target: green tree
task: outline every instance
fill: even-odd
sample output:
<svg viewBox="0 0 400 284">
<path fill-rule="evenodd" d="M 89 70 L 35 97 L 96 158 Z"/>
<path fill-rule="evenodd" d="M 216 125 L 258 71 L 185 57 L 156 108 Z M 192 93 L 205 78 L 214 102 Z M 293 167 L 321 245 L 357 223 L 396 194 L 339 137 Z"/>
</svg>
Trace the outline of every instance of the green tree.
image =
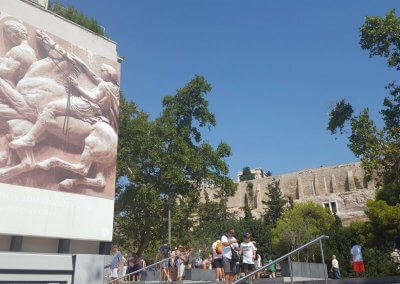
<svg viewBox="0 0 400 284">
<path fill-rule="evenodd" d="M 371 224 L 370 231 L 371 235 L 369 239 L 372 240 L 372 244 L 379 247 L 384 246 L 388 244 L 392 247 L 394 247 L 394 242 L 396 237 L 400 236 L 400 202 L 394 206 L 388 205 L 385 201 L 379 200 L 369 200 L 367 203 L 367 208 L 365 212 L 369 218 Z"/>
<path fill-rule="evenodd" d="M 59 15 L 79 25 L 88 29 L 101 36 L 105 36 L 105 32 L 104 28 L 99 25 L 96 19 L 90 18 L 80 11 L 78 11 L 75 7 L 71 6 L 65 6 L 57 1 L 53 1 L 48 4 L 48 9 L 54 13 Z"/>
<path fill-rule="evenodd" d="M 253 218 L 251 208 L 249 204 L 248 195 L 249 194 L 245 194 L 244 199 L 244 206 L 242 208 L 244 212 L 244 219 L 249 220 L 247 219 L 251 219 Z"/>
<path fill-rule="evenodd" d="M 367 179 L 375 178 L 377 182 L 376 200 L 368 201 L 366 211 L 369 221 L 358 227 L 364 228 L 355 234 L 364 247 L 367 276 L 378 276 L 396 273 L 393 267 L 393 262 L 389 256 L 394 247 L 394 241 L 400 232 L 400 178 L 398 174 L 400 169 L 400 87 L 393 82 L 386 87 L 389 94 L 383 101 L 383 107 L 380 112 L 384 125 L 380 129 L 370 117 L 368 108 L 364 108 L 358 116 L 353 115 L 353 108 L 348 102 L 341 100 L 330 113 L 328 127 L 333 135 L 338 128 L 341 134 L 347 122 L 350 126 L 349 148 L 360 160 L 365 171 Z M 388 66 L 400 71 L 400 20 L 395 14 L 395 10 L 391 10 L 383 17 L 366 17 L 365 22 L 360 28 L 360 42 L 361 48 L 368 51 L 370 56 L 382 56 L 387 59 Z"/>
<path fill-rule="evenodd" d="M 377 178 L 377 190 L 376 199 L 384 201 L 387 205 L 394 206 L 400 202 L 400 178 L 398 174 L 400 170 L 400 88 L 394 83 L 390 83 L 387 87 L 390 96 L 384 98 L 381 113 L 384 124 L 383 128 L 378 128 L 374 121 L 370 119 L 368 108 L 363 109 L 357 117 L 353 115 L 352 106 L 342 99 L 330 113 L 328 128 L 333 134 L 338 129 L 342 130 L 346 122 L 350 123 L 351 132 L 349 139 L 349 147 L 354 154 L 359 157 L 366 172 L 368 179 Z M 389 66 L 400 70 L 400 19 L 395 16 L 395 11 L 391 10 L 383 17 L 366 17 L 365 23 L 360 28 L 361 36 L 360 43 L 362 48 L 369 51 L 369 56 L 382 56 L 386 58 Z M 386 206 L 381 202 L 370 201 L 366 212 L 373 224 L 372 228 L 381 228 L 385 220 L 381 218 L 392 214 L 397 209 Z M 376 230 L 377 234 L 381 233 L 392 237 L 393 228 L 388 227 L 388 234 L 380 230 Z M 376 207 L 386 212 L 380 214 L 374 214 Z"/>
<path fill-rule="evenodd" d="M 174 213 L 174 218 L 180 225 L 173 232 L 175 239 L 181 240 L 192 225 L 192 218 L 190 218 L 196 207 L 187 205 L 198 203 L 203 184 L 211 184 L 228 192 L 233 192 L 235 188 L 233 181 L 227 176 L 229 169 L 224 159 L 232 154 L 230 148 L 226 143 L 220 143 L 215 149 L 202 139 L 202 129 L 215 126 L 215 116 L 208 109 L 208 102 L 204 97 L 212 88 L 202 76 L 195 76 L 193 80 L 177 91 L 176 95 L 165 97 L 163 101 L 163 110 L 160 117 L 150 122 L 148 116 L 138 110 L 134 104 L 121 99 L 121 109 L 118 166 L 118 176 L 128 181 L 119 188 L 116 200 L 116 219 L 117 223 L 116 238 L 135 241 L 138 254 L 141 254 L 146 247 L 155 242 L 162 236 L 166 236 L 166 225 L 163 221 L 170 201 Z"/>
<path fill-rule="evenodd" d="M 247 166 L 243 168 L 242 173 L 239 177 L 240 182 L 241 181 L 245 181 L 252 180 L 255 178 L 255 174 L 251 173 L 250 167 Z"/>
<path fill-rule="evenodd" d="M 197 212 L 198 214 L 198 218 L 199 226 L 201 226 L 209 222 L 219 222 L 223 220 L 223 214 L 221 214 L 220 209 L 220 205 L 218 202 L 210 200 L 208 192 L 204 192 L 204 202 L 199 203 Z"/>
<path fill-rule="evenodd" d="M 271 183 L 268 184 L 266 193 L 267 197 L 267 201 L 261 201 L 266 207 L 266 212 L 264 216 L 264 222 L 268 225 L 275 226 L 276 222 L 281 216 L 284 210 L 284 206 L 288 203 L 282 195 L 280 187 L 280 180 L 276 180 L 273 178 Z"/>
<path fill-rule="evenodd" d="M 307 202 L 299 204 L 295 204 L 292 210 L 286 210 L 278 220 L 277 219 L 276 227 L 272 229 L 272 244 L 276 252 L 280 255 L 284 254 L 323 234 L 327 234 L 335 223 L 335 219 L 328 209 L 323 208 L 318 204 L 311 202 Z M 316 256 L 316 252 L 320 249 L 316 246 L 313 246 L 298 255 L 296 259 L 308 261 Z"/>
<path fill-rule="evenodd" d="M 160 142 L 154 134 L 155 124 L 149 120 L 148 115 L 138 109 L 134 103 L 126 101 L 121 93 L 120 104 L 120 114 L 119 119 L 120 123 L 117 168 L 117 176 L 119 181 L 116 189 L 114 231 L 114 241 L 120 245 L 128 251 L 136 250 L 140 255 L 146 247 L 159 236 L 165 235 L 167 222 L 160 222 L 167 214 L 167 200 L 161 196 L 159 191 L 155 184 L 147 173 L 152 171 L 155 165 L 154 160 L 155 150 L 160 146 Z"/>
<path fill-rule="evenodd" d="M 342 132 L 346 122 L 349 122 L 351 131 L 349 138 L 349 148 L 360 159 L 369 179 L 376 177 L 378 185 L 377 199 L 386 201 L 389 205 L 394 205 L 400 202 L 400 179 L 398 174 L 400 170 L 400 89 L 395 83 L 391 83 L 386 87 L 389 92 L 389 96 L 384 99 L 381 113 L 384 124 L 383 128 L 378 128 L 373 120 L 370 119 L 368 108 L 364 108 L 358 116 L 353 116 L 353 108 L 348 102 L 341 100 L 330 113 L 328 127 L 333 135 L 338 128 Z M 391 10 L 383 18 L 377 17 L 366 17 L 365 23 L 360 28 L 361 35 L 360 44 L 362 48 L 369 51 L 370 57 L 375 56 L 382 56 L 387 58 L 389 67 L 394 67 L 400 71 L 400 19 L 395 16 L 395 11 Z"/>
</svg>

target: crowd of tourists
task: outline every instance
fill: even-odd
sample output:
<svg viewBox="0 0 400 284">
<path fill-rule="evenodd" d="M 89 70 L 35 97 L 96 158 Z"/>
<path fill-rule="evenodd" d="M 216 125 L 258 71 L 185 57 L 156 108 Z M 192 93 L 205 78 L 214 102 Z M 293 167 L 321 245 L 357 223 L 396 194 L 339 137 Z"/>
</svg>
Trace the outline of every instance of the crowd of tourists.
<svg viewBox="0 0 400 284">
<path fill-rule="evenodd" d="M 183 281 L 185 269 L 190 269 L 190 268 L 215 270 L 216 281 L 223 281 L 227 284 L 230 284 L 239 279 L 243 274 L 247 275 L 267 264 L 272 263 L 266 270 L 268 278 L 276 278 L 276 267 L 271 258 L 262 265 L 261 255 L 257 252 L 256 241 L 252 240 L 251 234 L 247 232 L 243 234 L 243 240 L 240 244 L 235 237 L 235 232 L 233 228 L 229 228 L 224 235 L 213 243 L 210 248 L 211 254 L 205 258 L 201 258 L 199 253 L 195 258 L 189 248 L 184 249 L 183 245 L 178 245 L 173 249 L 166 243 L 161 246 L 158 258 L 162 260 L 158 263 L 161 270 L 161 281 Z M 122 256 L 116 245 L 112 246 L 113 258 L 111 265 L 112 275 L 112 280 L 127 275 L 125 280 L 132 281 L 140 281 L 146 266 L 145 260 L 136 254 Z M 364 276 L 365 272 L 364 264 L 360 245 L 354 243 L 350 251 L 353 270 L 357 276 Z M 333 254 L 332 259 L 331 267 L 332 279 L 341 279 L 338 259 Z M 251 283 L 253 279 L 260 279 L 260 273 L 256 272 L 248 279 Z"/>
</svg>

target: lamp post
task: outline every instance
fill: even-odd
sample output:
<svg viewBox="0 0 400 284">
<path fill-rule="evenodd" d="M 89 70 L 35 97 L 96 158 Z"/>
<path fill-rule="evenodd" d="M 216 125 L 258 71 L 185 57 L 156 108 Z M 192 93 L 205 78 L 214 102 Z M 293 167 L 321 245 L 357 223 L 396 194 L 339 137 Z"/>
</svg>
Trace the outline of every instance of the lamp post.
<svg viewBox="0 0 400 284">
<path fill-rule="evenodd" d="M 168 242 L 170 249 L 171 247 L 171 205 L 170 198 L 168 195 Z"/>
</svg>

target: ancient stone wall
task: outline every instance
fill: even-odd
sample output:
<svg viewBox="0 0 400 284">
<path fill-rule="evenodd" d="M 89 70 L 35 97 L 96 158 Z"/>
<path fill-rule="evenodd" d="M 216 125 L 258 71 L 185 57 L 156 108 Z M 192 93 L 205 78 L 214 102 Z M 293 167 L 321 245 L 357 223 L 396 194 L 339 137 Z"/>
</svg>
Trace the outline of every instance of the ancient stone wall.
<svg viewBox="0 0 400 284">
<path fill-rule="evenodd" d="M 258 217 L 265 211 L 265 207 L 261 202 L 267 200 L 267 187 L 274 179 L 280 181 L 280 187 L 283 195 L 292 197 L 295 202 L 300 202 L 313 201 L 318 203 L 335 211 L 345 224 L 354 219 L 361 219 L 365 218 L 364 210 L 367 199 L 374 199 L 375 187 L 375 181 L 366 181 L 364 171 L 359 163 L 347 164 L 309 169 L 302 170 L 297 172 L 289 173 L 276 176 L 265 177 L 249 181 L 239 182 L 236 194 L 228 200 L 228 207 L 239 217 L 243 216 L 243 208 L 246 193 L 254 216 Z"/>
</svg>

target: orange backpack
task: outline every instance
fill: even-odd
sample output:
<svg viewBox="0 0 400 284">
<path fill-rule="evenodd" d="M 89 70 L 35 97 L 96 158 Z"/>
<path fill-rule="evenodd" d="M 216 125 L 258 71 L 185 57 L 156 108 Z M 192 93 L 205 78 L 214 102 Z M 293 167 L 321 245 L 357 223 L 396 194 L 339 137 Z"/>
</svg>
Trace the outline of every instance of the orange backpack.
<svg viewBox="0 0 400 284">
<path fill-rule="evenodd" d="M 217 242 L 216 247 L 216 254 L 222 254 L 222 242 Z"/>
</svg>

